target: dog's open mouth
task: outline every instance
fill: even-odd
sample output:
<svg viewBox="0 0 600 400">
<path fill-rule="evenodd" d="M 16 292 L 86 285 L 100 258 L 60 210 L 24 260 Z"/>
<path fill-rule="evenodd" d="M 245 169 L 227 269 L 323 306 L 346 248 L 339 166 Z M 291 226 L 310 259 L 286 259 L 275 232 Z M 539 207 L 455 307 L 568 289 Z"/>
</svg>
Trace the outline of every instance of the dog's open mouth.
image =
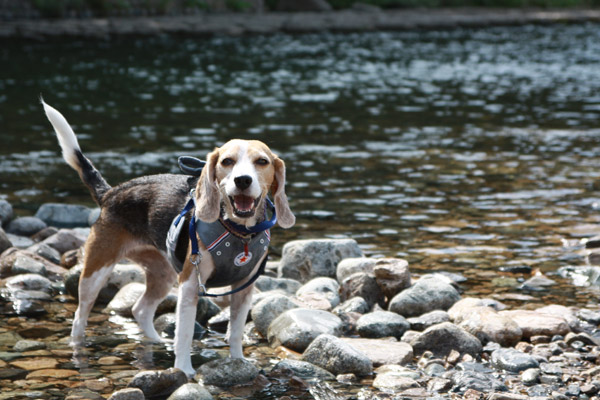
<svg viewBox="0 0 600 400">
<path fill-rule="evenodd" d="M 261 197 L 255 198 L 244 195 L 236 195 L 229 197 L 231 203 L 233 207 L 233 211 L 236 216 L 243 218 L 247 218 L 253 216 L 255 212 L 256 207 Z"/>
</svg>

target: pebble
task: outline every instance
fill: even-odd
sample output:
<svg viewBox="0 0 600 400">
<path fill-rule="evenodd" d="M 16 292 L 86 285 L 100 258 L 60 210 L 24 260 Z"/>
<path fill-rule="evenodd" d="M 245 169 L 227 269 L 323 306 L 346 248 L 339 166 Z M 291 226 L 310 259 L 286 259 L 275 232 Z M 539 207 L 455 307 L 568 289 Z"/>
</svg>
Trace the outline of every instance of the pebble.
<svg viewBox="0 0 600 400">
<path fill-rule="evenodd" d="M 537 384 L 540 380 L 541 372 L 539 368 L 530 368 L 525 370 L 524 370 L 522 374 L 521 375 L 521 380 L 525 385 L 530 386 Z"/>
</svg>

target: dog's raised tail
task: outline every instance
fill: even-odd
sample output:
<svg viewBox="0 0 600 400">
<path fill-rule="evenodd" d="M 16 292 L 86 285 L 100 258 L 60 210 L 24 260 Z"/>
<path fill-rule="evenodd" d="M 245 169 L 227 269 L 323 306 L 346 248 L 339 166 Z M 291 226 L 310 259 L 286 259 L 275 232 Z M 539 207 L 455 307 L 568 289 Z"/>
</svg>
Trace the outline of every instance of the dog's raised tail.
<svg viewBox="0 0 600 400">
<path fill-rule="evenodd" d="M 70 166 L 77 171 L 84 184 L 88 187 L 95 202 L 100 205 L 104 195 L 111 187 L 104 179 L 99 172 L 93 165 L 90 160 L 85 157 L 81 151 L 76 137 L 70 125 L 61 113 L 40 99 L 45 111 L 47 117 L 55 130 L 62 152 L 63 157 Z"/>
</svg>

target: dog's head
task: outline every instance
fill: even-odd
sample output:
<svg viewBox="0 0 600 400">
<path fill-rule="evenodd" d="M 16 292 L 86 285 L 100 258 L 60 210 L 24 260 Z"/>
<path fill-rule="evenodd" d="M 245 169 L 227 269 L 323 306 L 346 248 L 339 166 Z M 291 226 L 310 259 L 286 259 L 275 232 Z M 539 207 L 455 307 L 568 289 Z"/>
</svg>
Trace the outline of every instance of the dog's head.
<svg viewBox="0 0 600 400">
<path fill-rule="evenodd" d="M 207 161 L 197 185 L 196 196 L 196 217 L 205 222 L 213 222 L 218 219 L 222 205 L 228 218 L 237 223 L 249 227 L 255 225 L 261 216 L 266 196 L 272 192 L 279 225 L 284 228 L 288 228 L 294 225 L 295 217 L 290 209 L 285 191 L 285 163 L 273 153 L 264 143 L 254 140 L 249 141 L 236 139 L 226 143 L 221 147 L 216 149 L 207 156 Z"/>
</svg>

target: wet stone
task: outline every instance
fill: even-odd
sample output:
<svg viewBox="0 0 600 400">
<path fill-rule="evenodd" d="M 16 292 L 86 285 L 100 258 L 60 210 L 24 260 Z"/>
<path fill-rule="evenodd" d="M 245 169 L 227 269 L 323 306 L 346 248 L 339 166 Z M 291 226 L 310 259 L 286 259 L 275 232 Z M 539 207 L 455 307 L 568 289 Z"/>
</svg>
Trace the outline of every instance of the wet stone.
<svg viewBox="0 0 600 400">
<path fill-rule="evenodd" d="M 525 385 L 530 386 L 537 384 L 540 380 L 541 372 L 539 368 L 529 368 L 524 371 L 521 375 L 521 380 Z"/>
<path fill-rule="evenodd" d="M 44 349 L 46 348 L 46 344 L 44 342 L 32 340 L 20 340 L 13 346 L 13 350 L 17 352 L 24 352 L 37 350 Z"/>
<path fill-rule="evenodd" d="M 422 331 L 434 325 L 449 321 L 449 316 L 448 312 L 441 310 L 435 310 L 417 317 L 408 318 L 407 321 L 410 325 L 410 329 L 417 331 Z"/>
<path fill-rule="evenodd" d="M 259 369 L 251 362 L 245 359 L 237 359 L 227 358 L 225 359 L 215 360 L 202 365 L 198 371 L 202 378 L 204 384 L 225 387 L 247 383 L 255 379 L 259 373 Z"/>
<path fill-rule="evenodd" d="M 284 312 L 299 307 L 290 299 L 284 295 L 276 293 L 260 300 L 251 310 L 251 316 L 257 330 L 263 337 L 267 337 L 269 325 L 280 315 Z"/>
<path fill-rule="evenodd" d="M 140 389 L 136 388 L 126 388 L 115 392 L 110 396 L 108 400 L 145 400 L 144 393 Z"/>
<path fill-rule="evenodd" d="M 530 368 L 536 368 L 540 365 L 535 358 L 530 355 L 521 352 L 512 348 L 502 348 L 495 351 L 491 355 L 491 363 L 495 368 L 517 373 Z"/>
<path fill-rule="evenodd" d="M 174 392 L 178 388 L 187 382 L 187 378 L 184 372 L 178 369 L 170 368 L 163 371 L 144 371 L 135 375 L 128 385 L 128 387 L 140 389 L 144 394 L 146 398 L 162 396 L 167 396 Z"/>
<path fill-rule="evenodd" d="M 11 243 L 13 247 L 20 249 L 25 249 L 35 244 L 35 242 L 31 239 L 27 237 L 7 233 L 6 236 L 9 240 Z"/>
<path fill-rule="evenodd" d="M 507 386 L 499 379 L 488 373 L 485 373 L 472 370 L 465 370 L 454 373 L 451 378 L 454 385 L 453 391 L 463 393 L 469 390 L 474 390 L 487 393 L 490 391 L 504 392 L 508 390 Z"/>
<path fill-rule="evenodd" d="M 334 314 L 325 311 L 305 309 L 293 309 L 285 312 L 276 318 L 270 325 L 267 334 L 269 342 L 272 346 L 282 345 L 296 351 L 303 351 L 318 336 L 323 333 L 335 335 L 340 335 L 342 330 L 342 320 Z"/>
<path fill-rule="evenodd" d="M 176 313 L 167 313 L 160 316 L 154 320 L 154 325 L 157 332 L 164 337 L 173 338 L 175 334 L 176 320 Z M 197 322 L 195 322 L 194 327 L 194 340 L 199 340 L 206 335 L 207 331 Z"/>
<path fill-rule="evenodd" d="M 373 367 L 372 363 L 367 356 L 357 350 L 349 344 L 334 336 L 327 334 L 322 334 L 315 339 L 308 347 L 302 356 L 303 360 L 314 364 L 323 368 L 336 375 L 348 373 L 353 373 L 359 376 L 369 375 L 372 371 Z"/>
<path fill-rule="evenodd" d="M 413 349 L 408 343 L 398 342 L 382 339 L 370 339 L 348 338 L 342 338 L 342 340 L 348 343 L 354 348 L 368 357 L 374 366 L 378 366 L 390 364 L 403 365 L 412 361 L 413 355 Z"/>
<path fill-rule="evenodd" d="M 441 277 L 433 275 L 423 277 L 411 287 L 401 292 L 390 301 L 389 310 L 397 313 L 406 317 L 415 317 L 437 309 L 447 310 L 456 302 L 460 300 L 460 296 L 456 289 L 445 279 Z"/>
<path fill-rule="evenodd" d="M 167 400 L 211 400 L 214 398 L 211 394 L 207 389 L 200 385 L 195 383 L 187 383 L 179 388 L 169 396 Z"/>
<path fill-rule="evenodd" d="M 51 247 L 44 243 L 37 243 L 26 250 L 41 257 L 55 264 L 60 265 L 61 263 L 61 256 L 59 252 L 55 249 Z"/>
<path fill-rule="evenodd" d="M 296 376 L 305 380 L 311 379 L 326 380 L 331 380 L 336 379 L 334 375 L 328 371 L 311 363 L 299 360 L 287 359 L 288 360 L 283 360 L 276 364 L 271 371 L 271 374 L 278 376 Z"/>
<path fill-rule="evenodd" d="M 461 354 L 469 354 L 475 356 L 481 352 L 482 348 L 481 342 L 474 336 L 457 326 L 447 322 L 430 327 L 410 341 L 416 355 L 428 350 L 441 357 L 447 356 L 452 350 L 456 350 Z"/>
<path fill-rule="evenodd" d="M 409 329 L 410 325 L 405 318 L 395 313 L 386 311 L 377 311 L 363 315 L 357 322 L 357 331 L 361 337 L 370 338 L 393 337 L 400 339 L 405 332 Z"/>
</svg>

